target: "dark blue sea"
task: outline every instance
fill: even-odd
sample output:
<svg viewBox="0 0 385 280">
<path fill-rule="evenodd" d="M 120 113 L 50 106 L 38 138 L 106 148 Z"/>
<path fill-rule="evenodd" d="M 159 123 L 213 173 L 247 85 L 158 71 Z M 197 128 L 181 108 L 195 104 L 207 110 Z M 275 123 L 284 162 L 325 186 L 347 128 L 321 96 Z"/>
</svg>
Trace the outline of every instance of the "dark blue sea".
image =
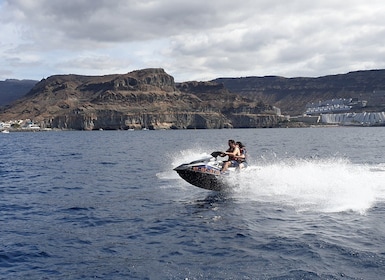
<svg viewBox="0 0 385 280">
<path fill-rule="evenodd" d="M 0 279 L 385 279 L 385 128 L 334 127 L 330 128 L 145 131 L 41 132 L 0 134 Z M 229 190 L 222 193 L 212 192 L 192 186 L 181 179 L 172 169 L 181 163 L 204 157 L 216 150 L 225 150 L 230 138 L 241 141 L 247 146 L 250 167 L 228 180 Z"/>
</svg>

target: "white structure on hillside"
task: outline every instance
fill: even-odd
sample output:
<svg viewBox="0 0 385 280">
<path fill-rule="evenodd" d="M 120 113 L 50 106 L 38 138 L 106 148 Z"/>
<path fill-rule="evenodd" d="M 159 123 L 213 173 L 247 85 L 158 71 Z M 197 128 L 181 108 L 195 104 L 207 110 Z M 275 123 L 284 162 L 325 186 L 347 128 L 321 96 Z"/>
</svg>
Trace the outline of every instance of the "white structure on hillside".
<svg viewBox="0 0 385 280">
<path fill-rule="evenodd" d="M 353 113 L 331 114 L 321 114 L 321 122 L 323 123 L 330 124 L 353 125 L 373 126 L 374 125 L 385 125 L 385 112 L 363 112 L 359 113 Z"/>
<path fill-rule="evenodd" d="M 0 130 L 4 129 L 8 129 L 12 126 L 11 125 L 10 123 L 0 122 Z"/>
<path fill-rule="evenodd" d="M 360 108 L 366 107 L 367 103 L 368 102 L 364 100 L 360 100 L 357 98 L 350 98 L 348 99 L 342 98 L 338 99 L 334 99 L 312 103 L 307 103 L 306 108 L 305 114 L 308 115 L 316 115 L 328 113 L 334 113 L 347 112 L 351 110 L 351 109 Z"/>
</svg>

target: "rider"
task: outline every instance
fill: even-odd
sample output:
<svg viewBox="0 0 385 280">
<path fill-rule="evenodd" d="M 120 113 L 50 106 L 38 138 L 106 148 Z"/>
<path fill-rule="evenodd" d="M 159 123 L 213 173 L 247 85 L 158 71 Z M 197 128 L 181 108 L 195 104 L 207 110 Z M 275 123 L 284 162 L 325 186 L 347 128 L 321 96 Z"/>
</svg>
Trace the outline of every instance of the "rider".
<svg viewBox="0 0 385 280">
<path fill-rule="evenodd" d="M 223 152 L 222 156 L 228 156 L 228 160 L 224 162 L 221 171 L 221 173 L 223 173 L 231 166 L 236 167 L 240 166 L 236 158 L 240 156 L 240 151 L 238 146 L 236 142 L 234 140 L 230 139 L 231 140 L 228 140 L 229 149 L 224 153 Z"/>
<path fill-rule="evenodd" d="M 243 169 L 241 168 L 247 167 L 247 151 L 245 146 L 240 142 L 236 142 L 236 143 L 238 146 L 240 151 L 240 155 L 236 157 L 236 159 L 239 165 L 239 169 Z"/>
</svg>

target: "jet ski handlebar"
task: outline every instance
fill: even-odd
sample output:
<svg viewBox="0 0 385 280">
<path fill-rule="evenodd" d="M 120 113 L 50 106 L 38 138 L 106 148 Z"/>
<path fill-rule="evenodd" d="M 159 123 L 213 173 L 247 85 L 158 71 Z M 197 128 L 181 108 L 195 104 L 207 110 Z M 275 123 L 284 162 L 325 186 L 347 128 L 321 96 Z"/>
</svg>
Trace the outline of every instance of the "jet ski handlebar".
<svg viewBox="0 0 385 280">
<path fill-rule="evenodd" d="M 222 157 L 226 156 L 224 155 L 226 154 L 220 151 L 215 151 L 211 153 L 211 156 L 215 158 L 219 157 L 218 156 Z"/>
</svg>

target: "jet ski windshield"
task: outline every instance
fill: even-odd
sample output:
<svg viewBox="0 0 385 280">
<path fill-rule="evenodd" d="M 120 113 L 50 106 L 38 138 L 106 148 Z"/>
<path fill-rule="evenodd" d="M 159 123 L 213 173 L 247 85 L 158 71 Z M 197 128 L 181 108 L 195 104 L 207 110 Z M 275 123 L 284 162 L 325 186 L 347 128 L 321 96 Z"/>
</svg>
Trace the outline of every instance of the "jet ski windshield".
<svg viewBox="0 0 385 280">
<path fill-rule="evenodd" d="M 208 158 L 204 158 L 190 162 L 189 164 L 193 164 L 207 162 L 211 160 L 213 158 L 209 157 L 206 157 Z"/>
</svg>

